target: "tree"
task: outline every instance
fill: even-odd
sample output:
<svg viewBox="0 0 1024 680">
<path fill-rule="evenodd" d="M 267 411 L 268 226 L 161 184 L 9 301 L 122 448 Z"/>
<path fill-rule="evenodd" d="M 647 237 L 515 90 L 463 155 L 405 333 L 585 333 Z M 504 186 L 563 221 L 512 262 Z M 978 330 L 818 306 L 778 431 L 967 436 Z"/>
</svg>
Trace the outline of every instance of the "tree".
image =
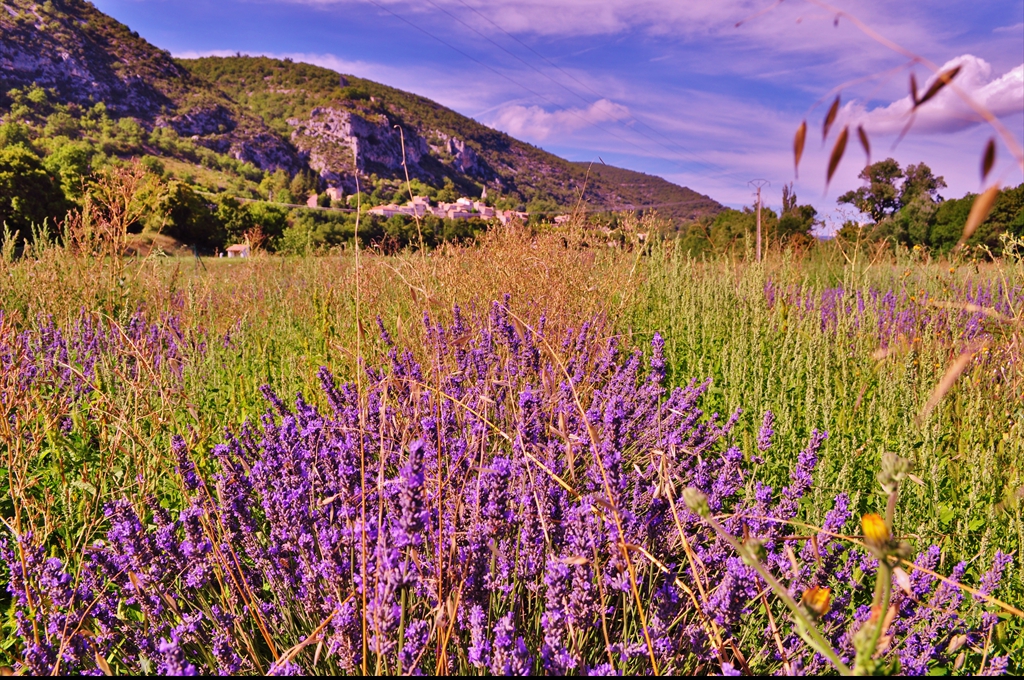
<svg viewBox="0 0 1024 680">
<path fill-rule="evenodd" d="M 782 210 L 783 214 L 793 211 L 797 205 L 797 199 L 795 191 L 793 189 L 793 182 L 783 185 L 782 192 L 782 198 L 783 206 Z"/>
<path fill-rule="evenodd" d="M 838 202 L 851 204 L 861 212 L 870 216 L 876 224 L 900 208 L 900 191 L 896 183 L 905 176 L 898 163 L 892 157 L 865 167 L 858 176 L 867 183 L 867 186 L 846 193 L 839 197 Z"/>
<path fill-rule="evenodd" d="M 37 229 L 48 223 L 50 229 L 55 229 L 56 223 L 65 216 L 70 205 L 56 180 L 47 171 L 38 157 L 22 144 L 0 148 L 0 227 L 5 223 L 8 229 L 20 232 L 24 238 L 31 234 L 34 225 Z"/>
<path fill-rule="evenodd" d="M 730 209 L 720 212 L 707 229 L 707 239 L 714 250 L 718 252 L 724 252 L 736 247 L 742 247 L 745 239 L 754 239 L 756 231 L 756 211 L 751 208 L 745 208 L 741 211 Z M 763 233 L 769 234 L 778 233 L 778 217 L 775 212 L 768 208 L 762 207 L 762 225 Z"/>
<path fill-rule="evenodd" d="M 216 217 L 225 233 L 227 243 L 238 243 L 243 241 L 245 233 L 257 225 L 256 224 L 249 210 L 233 197 L 221 195 L 214 198 L 214 203 L 217 207 L 216 212 Z"/>
<path fill-rule="evenodd" d="M 299 172 L 293 177 L 289 186 L 289 192 L 292 196 L 295 202 L 304 202 L 309 195 L 316 192 L 319 178 L 310 171 L 304 171 Z"/>
<path fill-rule="evenodd" d="M 261 194 L 265 196 L 271 201 L 283 203 L 293 203 L 293 197 L 289 191 L 290 179 L 286 171 L 280 168 L 272 174 L 267 174 L 261 182 L 259 186 Z"/>
<path fill-rule="evenodd" d="M 11 120 L 0 125 L 0 148 L 8 147 L 20 144 L 27 148 L 31 148 L 31 129 L 23 123 Z"/>
<path fill-rule="evenodd" d="M 930 168 L 922 162 L 916 165 L 908 165 L 904 172 L 904 179 L 900 190 L 899 201 L 900 207 L 906 206 L 916 199 L 921 198 L 934 202 L 944 200 L 937 193 L 939 189 L 946 188 L 947 184 L 941 176 L 935 177 Z"/>
<path fill-rule="evenodd" d="M 968 194 L 960 199 L 947 200 L 937 207 L 932 217 L 926 244 L 940 253 L 948 251 L 953 248 L 960 238 L 974 199 L 975 194 Z"/>
<path fill-rule="evenodd" d="M 158 211 L 163 217 L 163 232 L 175 238 L 188 243 L 214 246 L 224 244 L 224 234 L 221 225 L 205 201 L 186 184 L 176 180 L 169 183 L 158 205 Z"/>
<path fill-rule="evenodd" d="M 1001 192 L 987 219 L 979 226 L 967 242 L 969 246 L 982 245 L 988 248 L 996 255 L 1000 254 L 1002 245 L 1000 235 L 1005 232 L 1017 236 L 1024 236 L 1024 183 L 1016 187 L 1007 189 Z M 968 194 L 962 198 L 944 201 L 937 207 L 930 232 L 928 245 L 940 252 L 946 252 L 952 249 L 960 239 L 971 208 L 977 197 L 973 194 Z"/>
<path fill-rule="evenodd" d="M 811 242 L 813 228 L 818 222 L 816 209 L 810 205 L 798 205 L 797 196 L 791 184 L 783 186 L 783 210 L 775 232 L 778 239 L 785 242 L 806 244 Z"/>
<path fill-rule="evenodd" d="M 443 188 L 437 192 L 437 201 L 451 203 L 456 201 L 459 196 L 453 181 L 449 177 L 445 177 L 443 181 Z"/>
<path fill-rule="evenodd" d="M 1004 190 L 997 200 L 989 216 L 987 222 L 1000 226 L 1006 231 L 1015 236 L 1020 237 L 1024 236 L 1024 182 L 1014 188 Z"/>
<path fill-rule="evenodd" d="M 247 204 L 246 208 L 253 224 L 261 229 L 262 233 L 273 239 L 280 237 L 288 226 L 287 213 L 283 208 L 271 204 L 259 202 Z"/>
<path fill-rule="evenodd" d="M 87 180 L 91 174 L 91 165 L 94 149 L 89 143 L 81 141 L 66 141 L 51 152 L 43 161 L 44 166 L 48 172 L 59 178 L 61 187 L 66 196 L 77 200 L 81 197 Z"/>
</svg>

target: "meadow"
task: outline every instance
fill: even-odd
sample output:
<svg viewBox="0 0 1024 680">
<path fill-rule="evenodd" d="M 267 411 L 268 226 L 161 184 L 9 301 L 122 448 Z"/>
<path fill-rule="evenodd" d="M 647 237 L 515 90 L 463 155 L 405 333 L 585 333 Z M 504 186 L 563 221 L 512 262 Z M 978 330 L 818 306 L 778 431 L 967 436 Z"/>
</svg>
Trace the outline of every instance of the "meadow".
<svg viewBox="0 0 1024 680">
<path fill-rule="evenodd" d="M 101 257 L 45 242 L 0 264 L 0 351 L 4 616 L 0 663 L 25 673 L 521 674 L 808 673 L 999 674 L 1022 665 L 1024 417 L 1020 327 L 1024 265 L 1018 259 L 933 261 L 919 249 L 850 254 L 826 243 L 802 252 L 772 250 L 761 264 L 745 253 L 696 260 L 667 242 L 641 243 L 635 224 L 624 247 L 609 247 L 583 224 L 560 231 L 500 230 L 467 243 L 393 254 L 346 250 L 303 258 L 261 254 L 245 260 Z"/>
</svg>

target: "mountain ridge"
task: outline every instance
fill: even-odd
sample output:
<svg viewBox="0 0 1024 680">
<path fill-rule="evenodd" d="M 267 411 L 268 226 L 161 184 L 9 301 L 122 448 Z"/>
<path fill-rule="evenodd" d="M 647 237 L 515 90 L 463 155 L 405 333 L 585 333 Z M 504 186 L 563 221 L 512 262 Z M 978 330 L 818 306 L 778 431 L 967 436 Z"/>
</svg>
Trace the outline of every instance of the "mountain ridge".
<svg viewBox="0 0 1024 680">
<path fill-rule="evenodd" d="M 323 184 L 354 192 L 356 175 L 401 180 L 407 167 L 411 176 L 435 188 L 449 182 L 460 192 L 470 196 L 493 195 L 550 212 L 576 203 L 585 185 L 584 201 L 605 209 L 643 209 L 645 205 L 669 204 L 659 213 L 678 222 L 716 214 L 724 207 L 709 197 L 652 176 L 606 165 L 588 175 L 588 164 L 571 162 L 489 127 L 426 98 L 362 78 L 290 60 L 246 56 L 175 59 L 84 0 L 52 0 L 40 4 L 26 0 L 2 0 L 0 11 L 0 108 L 10 108 L 5 92 L 35 85 L 55 92 L 58 98 L 87 108 L 103 101 L 114 116 L 132 118 L 148 129 L 166 127 L 200 145 L 269 172 L 284 169 L 289 175 L 312 170 Z"/>
</svg>

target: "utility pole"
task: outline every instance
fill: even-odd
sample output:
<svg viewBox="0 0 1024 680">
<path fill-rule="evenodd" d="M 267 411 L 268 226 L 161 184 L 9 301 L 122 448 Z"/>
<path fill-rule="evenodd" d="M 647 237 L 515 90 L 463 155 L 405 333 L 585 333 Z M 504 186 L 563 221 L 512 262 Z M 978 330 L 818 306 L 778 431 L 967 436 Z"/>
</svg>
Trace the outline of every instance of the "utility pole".
<svg viewBox="0 0 1024 680">
<path fill-rule="evenodd" d="M 763 179 L 758 179 L 749 181 L 748 185 L 756 187 L 756 258 L 757 262 L 761 262 L 762 258 L 762 235 L 761 212 L 762 205 L 761 196 L 761 189 L 765 186 L 770 186 L 770 181 Z"/>
</svg>

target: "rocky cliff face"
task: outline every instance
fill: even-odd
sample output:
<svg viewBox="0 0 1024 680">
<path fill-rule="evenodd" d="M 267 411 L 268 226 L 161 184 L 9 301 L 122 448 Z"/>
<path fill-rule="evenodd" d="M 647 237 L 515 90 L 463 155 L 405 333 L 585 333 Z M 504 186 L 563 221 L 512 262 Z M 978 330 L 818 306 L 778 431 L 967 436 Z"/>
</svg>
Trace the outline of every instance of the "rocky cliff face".
<svg viewBox="0 0 1024 680">
<path fill-rule="evenodd" d="M 451 166 L 461 173 L 485 180 L 495 179 L 495 173 L 479 156 L 473 148 L 457 137 L 449 137 L 441 131 L 434 131 L 434 135 L 443 140 L 443 147 L 432 147 L 435 151 L 448 155 L 451 159 Z"/>
<path fill-rule="evenodd" d="M 302 158 L 329 185 L 354 190 L 354 172 L 387 176 L 404 174 L 403 163 L 407 166 L 410 175 L 431 182 L 438 182 L 444 174 L 438 166 L 447 166 L 456 173 L 487 179 L 494 175 L 472 148 L 463 141 L 438 131 L 430 131 L 435 143 L 431 144 L 414 128 L 401 126 L 386 115 L 371 111 L 356 112 L 332 107 L 315 107 L 307 119 L 291 118 L 286 121 L 293 129 L 291 140 Z"/>
<path fill-rule="evenodd" d="M 260 119 L 239 108 L 218 90 L 176 63 L 168 53 L 147 43 L 126 27 L 81 0 L 36 3 L 25 0 L 1 0 L 0 15 L 0 107 L 7 90 L 35 85 L 53 90 L 62 102 L 73 102 L 87 108 L 100 101 L 114 117 L 132 117 L 149 129 L 155 126 L 169 127 L 202 145 L 271 171 L 280 167 L 294 173 L 303 166 L 295 151 Z"/>
<path fill-rule="evenodd" d="M 156 86 L 157 81 L 186 78 L 189 73 L 173 62 L 168 53 L 154 49 L 144 56 L 130 41 L 114 49 L 112 37 L 104 28 L 114 28 L 97 21 L 97 12 L 83 3 L 68 2 L 65 11 L 47 10 L 41 5 L 14 0 L 8 0 L 0 6 L 0 29 L 4 38 L 0 43 L 0 88 L 3 92 L 33 84 L 54 89 L 63 99 L 87 104 L 103 101 L 112 113 L 147 118 L 173 106 L 173 101 Z"/>
</svg>

